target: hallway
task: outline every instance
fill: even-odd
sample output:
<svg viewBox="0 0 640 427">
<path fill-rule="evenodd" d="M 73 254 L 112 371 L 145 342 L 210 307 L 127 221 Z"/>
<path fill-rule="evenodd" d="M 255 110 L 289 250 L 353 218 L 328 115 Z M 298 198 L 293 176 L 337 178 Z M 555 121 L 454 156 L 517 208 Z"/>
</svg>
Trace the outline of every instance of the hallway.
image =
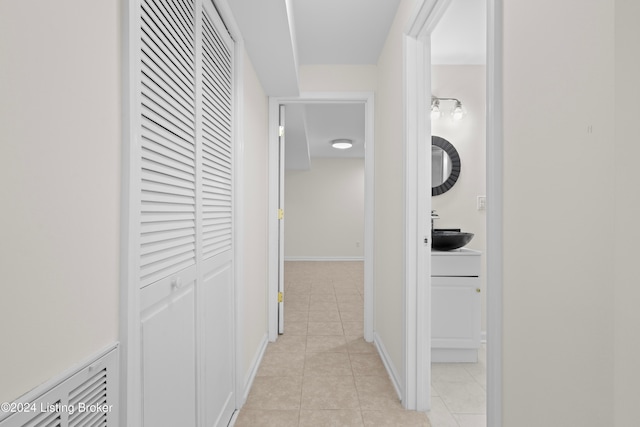
<svg viewBox="0 0 640 427">
<path fill-rule="evenodd" d="M 279 426 L 431 426 L 425 414 L 403 409 L 375 347 L 363 340 L 363 262 L 285 262 L 285 334 L 279 337 L 276 343 L 269 344 L 247 400 L 235 423 L 235 427 Z"/>
</svg>

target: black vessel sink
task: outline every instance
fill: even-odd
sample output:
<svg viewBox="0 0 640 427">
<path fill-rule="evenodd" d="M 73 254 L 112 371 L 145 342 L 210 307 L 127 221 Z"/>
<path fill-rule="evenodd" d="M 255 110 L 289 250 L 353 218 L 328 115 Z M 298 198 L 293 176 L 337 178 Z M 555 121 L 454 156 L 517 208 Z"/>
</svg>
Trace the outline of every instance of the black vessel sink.
<svg viewBox="0 0 640 427">
<path fill-rule="evenodd" d="M 432 233 L 432 249 L 443 251 L 447 251 L 461 248 L 470 242 L 474 236 L 474 233 L 467 232 L 463 232 L 458 229 L 435 229 Z"/>
</svg>

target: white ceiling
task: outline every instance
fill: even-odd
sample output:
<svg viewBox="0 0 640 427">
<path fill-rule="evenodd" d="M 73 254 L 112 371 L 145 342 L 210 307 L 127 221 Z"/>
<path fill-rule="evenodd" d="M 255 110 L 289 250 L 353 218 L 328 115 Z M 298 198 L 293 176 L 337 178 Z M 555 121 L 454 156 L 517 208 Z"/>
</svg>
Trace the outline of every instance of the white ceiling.
<svg viewBox="0 0 640 427">
<path fill-rule="evenodd" d="M 399 4 L 399 0 L 294 0 L 293 5 L 293 12 L 299 64 L 376 64 Z"/>
<path fill-rule="evenodd" d="M 364 158 L 364 143 L 365 113 L 364 104 L 357 103 L 323 104 L 288 104 L 285 109 L 285 165 L 288 170 L 308 170 L 311 166 L 311 158 Z M 330 142 L 336 139 L 350 139 L 354 144 L 352 148 L 345 150 L 339 150 L 332 147 Z"/>
<path fill-rule="evenodd" d="M 248 54 L 267 95 L 289 97 L 299 95 L 298 70 L 300 65 L 327 64 L 376 64 L 399 4 L 398 0 L 228 0 L 244 39 Z M 340 105 L 288 105 L 286 129 L 286 160 L 288 168 L 303 169 L 311 167 L 309 157 L 356 157 L 364 155 L 364 148 L 358 142 L 364 140 L 364 106 Z M 486 0 L 453 0 L 432 35 L 432 61 L 436 64 L 485 64 Z M 330 147 L 329 141 L 338 138 L 356 139 L 356 146 L 349 150 L 339 151 Z"/>
<path fill-rule="evenodd" d="M 431 52 L 433 64 L 486 64 L 486 0 L 453 0 L 431 35 Z"/>
</svg>

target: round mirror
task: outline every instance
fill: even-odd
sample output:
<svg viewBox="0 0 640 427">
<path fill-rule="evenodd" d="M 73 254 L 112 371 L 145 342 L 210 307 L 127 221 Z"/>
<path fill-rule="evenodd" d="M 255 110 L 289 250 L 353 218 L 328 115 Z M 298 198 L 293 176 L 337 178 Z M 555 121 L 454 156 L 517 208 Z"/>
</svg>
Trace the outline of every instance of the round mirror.
<svg viewBox="0 0 640 427">
<path fill-rule="evenodd" d="M 451 189 L 458 179 L 461 169 L 461 162 L 457 151 L 453 145 L 445 139 L 437 136 L 432 136 L 432 196 L 442 194 Z"/>
</svg>

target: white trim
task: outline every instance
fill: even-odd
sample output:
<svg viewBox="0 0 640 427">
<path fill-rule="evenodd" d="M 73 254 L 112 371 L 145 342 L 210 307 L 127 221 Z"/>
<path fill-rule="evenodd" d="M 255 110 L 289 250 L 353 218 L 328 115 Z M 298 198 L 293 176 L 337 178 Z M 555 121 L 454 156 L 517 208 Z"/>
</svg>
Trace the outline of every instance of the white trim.
<svg viewBox="0 0 640 427">
<path fill-rule="evenodd" d="M 385 367 L 399 399 L 402 401 L 402 389 L 399 376 L 390 356 L 389 355 L 383 343 L 378 334 L 374 332 L 374 338 L 373 342 Z"/>
<path fill-rule="evenodd" d="M 488 0 L 487 5 L 487 130 L 487 237 L 487 334 L 487 425 L 494 427 L 502 427 L 502 381 L 503 279 L 503 167 L 503 67 L 503 0 Z"/>
<path fill-rule="evenodd" d="M 142 411 L 140 359 L 141 361 L 140 336 L 140 295 L 137 283 L 136 273 L 139 269 L 139 258 L 137 258 L 139 229 L 136 198 L 139 193 L 139 160 L 140 102 L 139 63 L 140 39 L 139 35 L 140 9 L 138 1 L 128 1 L 123 8 L 122 65 L 122 148 L 121 184 L 122 190 L 120 248 L 120 298 L 119 333 L 121 346 L 120 357 L 120 421 L 119 426 L 141 425 Z"/>
<path fill-rule="evenodd" d="M 274 342 L 277 338 L 277 301 L 276 297 L 278 290 L 278 222 L 277 217 L 278 183 L 278 108 L 280 104 L 311 103 L 363 103 L 365 107 L 365 205 L 364 232 L 364 339 L 369 342 L 373 342 L 374 278 L 373 272 L 374 250 L 374 139 L 375 117 L 374 92 L 310 92 L 301 94 L 297 98 L 273 97 L 269 99 L 269 231 L 269 269 L 268 296 L 269 340 Z"/>
<path fill-rule="evenodd" d="M 278 132 L 279 124 L 279 102 L 275 99 L 269 97 L 268 154 L 268 184 L 269 188 L 268 201 L 268 286 L 267 294 L 268 304 L 268 339 L 272 342 L 276 341 L 278 334 L 278 304 L 276 296 L 279 291 L 279 248 L 278 241 L 279 237 L 278 214 L 277 216 L 279 199 L 278 187 L 279 183 L 279 152 L 278 148 L 279 140 Z"/>
<path fill-rule="evenodd" d="M 502 191 L 503 179 L 503 110 L 502 97 L 503 23 L 502 18 L 503 0 L 488 0 L 487 15 L 487 172 L 487 271 L 487 319 L 487 425 L 494 427 L 502 427 L 502 326 L 503 254 L 502 237 L 503 195 Z M 416 39 L 429 35 L 444 12 L 451 0 L 422 0 L 407 28 L 407 34 Z M 425 58 L 424 64 L 417 63 L 418 67 L 430 68 L 430 58 Z M 405 57 L 405 65 L 410 66 L 413 62 Z M 408 325 L 413 319 L 406 312 Z M 411 350 L 411 345 L 407 343 L 406 351 Z M 408 266 L 408 272 L 412 271 L 412 266 Z M 428 293 L 431 287 L 428 280 Z M 406 335 L 409 340 L 412 335 Z M 407 282 L 408 287 L 412 284 Z"/>
<path fill-rule="evenodd" d="M 426 411 L 431 408 L 430 392 L 431 372 L 431 322 L 430 247 L 431 175 L 430 152 L 431 130 L 428 110 L 431 89 L 430 32 L 445 11 L 450 0 L 430 0 L 422 3 L 410 21 L 403 42 L 405 72 L 404 76 L 405 150 L 404 168 L 405 178 L 405 321 L 405 345 L 404 352 L 405 376 L 403 405 L 408 409 Z"/>
<path fill-rule="evenodd" d="M 249 373 L 244 377 L 243 382 L 243 386 L 242 393 L 239 393 L 241 400 L 242 404 L 237 408 L 239 409 L 246 400 L 250 391 L 258 371 L 260 365 L 263 359 L 269 341 L 268 338 L 268 334 L 265 333 L 261 341 L 257 351 L 250 365 Z"/>
<path fill-rule="evenodd" d="M 323 261 L 330 262 L 337 262 L 360 261 L 364 261 L 364 257 L 339 257 L 309 256 L 287 256 L 284 261 L 296 262 L 300 261 L 323 262 Z"/>
</svg>

